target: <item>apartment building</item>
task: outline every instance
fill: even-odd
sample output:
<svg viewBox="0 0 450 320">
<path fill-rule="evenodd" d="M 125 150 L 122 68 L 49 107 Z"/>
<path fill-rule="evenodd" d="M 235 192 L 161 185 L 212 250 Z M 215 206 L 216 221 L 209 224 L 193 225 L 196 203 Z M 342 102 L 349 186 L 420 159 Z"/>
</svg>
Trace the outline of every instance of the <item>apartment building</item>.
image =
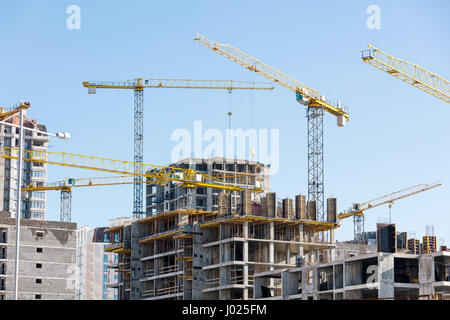
<svg viewBox="0 0 450 320">
<path fill-rule="evenodd" d="M 117 273 L 115 269 L 108 267 L 115 263 L 118 255 L 104 251 L 108 243 L 107 234 L 103 232 L 105 228 L 98 228 L 92 229 L 86 226 L 77 230 L 77 273 L 76 296 L 76 300 L 117 300 L 116 290 L 108 286 L 111 281 L 117 279 Z"/>
<path fill-rule="evenodd" d="M 334 245 L 334 230 L 337 226 L 336 222 L 318 221 L 306 218 L 304 201 L 298 201 L 300 208 L 293 209 L 288 206 L 278 207 L 275 193 L 268 193 L 263 196 L 252 198 L 247 191 L 243 191 L 237 201 L 237 212 L 231 209 L 231 194 L 220 194 L 217 211 L 207 211 L 199 209 L 178 209 L 161 213 L 110 227 L 105 232 L 109 233 L 110 245 L 105 251 L 119 253 L 119 299 L 145 299 L 149 300 L 164 299 L 248 299 L 253 297 L 253 278 L 255 273 L 295 267 L 300 259 L 304 264 L 313 264 L 332 260 Z M 266 205 L 262 206 L 254 198 L 258 198 Z"/>
<path fill-rule="evenodd" d="M 22 219 L 20 229 L 20 247 L 18 299 L 23 300 L 75 300 L 76 274 L 76 223 Z M 0 214 L 0 299 L 12 300 L 14 296 L 14 286 L 16 235 L 16 219 L 11 217 L 9 212 L 3 210 Z"/>
<path fill-rule="evenodd" d="M 187 169 L 193 169 L 213 177 L 224 177 L 226 183 L 233 183 L 237 185 L 248 185 L 260 187 L 266 191 L 270 191 L 270 167 L 254 161 L 243 160 L 216 157 L 208 159 L 187 158 L 169 166 Z M 188 190 L 173 183 L 169 183 L 164 186 L 157 184 L 147 184 L 146 195 L 146 208 L 147 216 L 178 209 L 188 209 Z M 219 193 L 227 193 L 231 194 L 231 208 L 235 211 L 238 205 L 237 200 L 241 196 L 237 191 L 227 191 L 209 188 L 197 188 L 193 194 L 193 205 L 191 209 L 210 211 L 218 210 Z"/>
<path fill-rule="evenodd" d="M 18 184 L 17 180 L 18 160 L 0 158 L 0 210 L 12 212 L 15 217 L 17 206 L 17 192 Z M 24 191 L 22 197 L 22 206 L 21 210 L 23 219 L 31 219 L 46 220 L 46 193 L 42 191 Z M 31 162 L 23 161 L 23 185 L 29 185 L 31 184 L 39 186 L 45 184 L 47 177 L 47 165 L 42 163 Z M 47 135 L 26 130 L 24 130 L 24 149 L 28 150 L 47 151 L 49 139 Z M 19 141 L 19 129 L 4 124 L 0 124 L 0 138 L 1 146 L 12 147 L 18 147 Z M 26 110 L 24 110 L 24 127 L 46 132 L 46 126 L 38 123 L 37 120 L 33 120 L 26 116 Z M 17 115 L 5 121 L 19 126 L 20 121 Z"/>
<path fill-rule="evenodd" d="M 130 300 L 131 290 L 131 224 L 138 219 L 135 218 L 121 217 L 109 221 L 108 228 L 104 229 L 105 239 L 108 239 L 109 244 L 106 244 L 104 251 L 109 254 L 114 258 L 108 263 L 107 267 L 110 271 L 110 274 L 108 286 L 114 293 L 114 300 Z"/>
</svg>

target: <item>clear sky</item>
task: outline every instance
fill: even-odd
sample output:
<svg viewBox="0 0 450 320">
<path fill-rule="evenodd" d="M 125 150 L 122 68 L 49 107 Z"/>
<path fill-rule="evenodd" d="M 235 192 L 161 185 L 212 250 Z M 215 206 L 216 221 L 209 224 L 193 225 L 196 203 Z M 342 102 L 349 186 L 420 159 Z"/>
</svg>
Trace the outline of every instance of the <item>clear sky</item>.
<svg viewBox="0 0 450 320">
<path fill-rule="evenodd" d="M 47 125 L 49 131 L 69 131 L 73 138 L 68 141 L 50 140 L 50 150 L 100 156 L 123 160 L 133 160 L 133 91 L 97 90 L 97 95 L 88 95 L 81 81 L 104 80 L 126 80 L 138 77 L 159 78 L 224 79 L 251 81 L 266 81 L 192 40 L 198 31 L 217 42 L 231 44 L 332 98 L 341 100 L 349 109 L 351 119 L 345 128 L 337 128 L 335 116 L 325 116 L 325 195 L 338 197 L 338 210 L 347 209 L 353 202 L 368 200 L 408 186 L 440 180 L 443 186 L 397 202 L 392 209 L 393 220 L 400 231 L 415 231 L 419 237 L 425 233 L 425 224 L 434 224 L 437 236 L 450 240 L 449 200 L 450 180 L 449 163 L 450 105 L 361 61 L 361 52 L 369 43 L 393 55 L 418 64 L 445 78 L 450 79 L 449 1 L 436 1 L 353 1 L 121 1 L 1 1 L 0 6 L 0 105 L 12 105 L 22 99 L 33 104 L 27 115 Z M 295 94 L 278 85 L 273 91 L 232 92 L 162 89 L 146 89 L 145 94 L 145 125 L 144 158 L 146 163 L 169 164 L 171 150 L 175 144 L 170 138 L 173 131 L 182 127 L 193 132 L 194 120 L 202 120 L 204 129 L 213 128 L 224 130 L 228 127 L 227 111 L 233 111 L 232 128 L 280 129 L 280 171 L 271 179 L 271 187 L 281 198 L 307 192 L 306 113 L 304 107 L 295 101 Z M 72 220 L 80 225 L 105 226 L 110 218 L 132 215 L 132 186 L 87 188 L 74 190 Z M 51 166 L 48 171 L 49 181 L 56 181 L 69 176 L 84 177 L 99 175 L 94 172 Z M 366 211 L 366 230 L 374 230 L 379 218 L 388 218 L 387 206 Z M 66 8 L 77 4 L 81 10 L 81 29 L 68 30 Z M 381 29 L 371 30 L 365 25 L 369 15 L 366 10 L 371 4 L 380 7 Z M 48 219 L 59 220 L 59 192 L 48 192 Z M 353 237 L 353 223 L 349 218 L 337 232 L 338 241 Z"/>
</svg>

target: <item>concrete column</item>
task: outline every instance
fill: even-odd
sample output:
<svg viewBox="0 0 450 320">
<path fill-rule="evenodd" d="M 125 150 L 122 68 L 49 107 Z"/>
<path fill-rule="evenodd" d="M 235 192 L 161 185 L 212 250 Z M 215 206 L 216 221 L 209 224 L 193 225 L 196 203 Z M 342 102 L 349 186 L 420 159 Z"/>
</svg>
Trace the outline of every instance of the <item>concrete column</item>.
<svg viewBox="0 0 450 320">
<path fill-rule="evenodd" d="M 343 283 L 342 287 L 344 291 L 344 293 L 343 297 L 345 298 L 345 294 L 346 280 L 346 264 L 344 260 L 343 264 L 342 281 L 342 285 Z"/>
<path fill-rule="evenodd" d="M 313 267 L 308 267 L 310 268 L 302 268 L 302 300 L 307 300 L 309 295 L 309 297 L 313 296 L 313 299 L 317 299 L 317 268 Z M 309 279 L 308 276 L 310 273 L 311 277 Z"/>
<path fill-rule="evenodd" d="M 160 259 L 156 258 L 154 260 L 153 258 L 154 264 L 154 272 L 155 276 L 158 275 L 159 275 L 159 262 L 158 260 Z"/>
<path fill-rule="evenodd" d="M 290 244 L 286 244 L 286 263 L 289 264 L 290 264 L 290 259 L 291 255 L 290 248 Z"/>
<path fill-rule="evenodd" d="M 391 254 L 381 254 L 378 259 L 378 279 L 379 283 L 378 298 L 391 298 L 395 296 L 394 289 L 394 256 Z"/>
<path fill-rule="evenodd" d="M 431 255 L 420 255 L 419 258 L 419 295 L 435 294 L 435 290 L 433 285 L 435 277 L 435 272 L 434 257 Z"/>
<path fill-rule="evenodd" d="M 248 300 L 248 287 L 247 287 L 249 284 L 248 279 L 249 281 L 248 272 L 248 222 L 244 222 L 243 227 L 243 238 L 244 236 L 245 240 L 243 243 L 243 260 L 245 263 L 243 266 L 243 281 L 245 286 L 246 286 L 243 293 L 243 298 L 244 300 Z"/>
<path fill-rule="evenodd" d="M 202 235 L 196 234 L 193 239 L 193 251 L 194 255 L 193 260 L 193 267 L 192 290 L 192 299 L 196 300 L 200 300 L 204 299 L 202 289 L 204 289 L 205 281 L 205 277 L 202 268 L 204 265 L 203 249 L 202 244 L 203 243 L 202 239 Z M 194 229 L 195 232 L 201 232 L 200 228 L 198 224 L 195 224 Z"/>
<path fill-rule="evenodd" d="M 207 209 L 208 211 L 212 211 L 213 210 L 212 205 L 213 207 L 213 201 L 212 197 L 213 191 L 215 189 L 210 188 L 206 188 L 207 198 Z M 207 164 L 207 171 L 208 175 L 212 176 L 213 164 L 213 163 L 209 161 Z"/>
<path fill-rule="evenodd" d="M 336 289 L 336 267 L 334 264 L 332 267 L 332 273 L 333 289 L 332 287 L 333 291 Z M 334 293 L 333 295 L 333 300 L 334 298 Z"/>
<path fill-rule="evenodd" d="M 281 276 L 282 286 L 282 299 L 287 300 L 290 295 L 294 295 L 298 293 L 298 273 L 296 272 L 290 272 L 287 270 L 283 272 L 282 272 Z"/>
<path fill-rule="evenodd" d="M 269 243 L 269 256 L 270 270 L 274 270 L 274 241 L 273 243 L 274 237 L 274 222 L 270 222 L 269 225 L 270 240 L 272 240 Z M 274 280 L 271 280 L 271 284 L 273 281 Z"/>
<path fill-rule="evenodd" d="M 142 288 L 141 283 L 139 280 L 143 275 L 142 264 L 140 260 L 142 248 L 140 247 L 139 240 L 143 237 L 144 231 L 144 226 L 134 221 L 130 227 L 130 236 L 131 258 L 130 260 L 131 274 L 130 284 L 131 288 L 131 300 L 137 300 L 142 298 L 141 294 Z"/>
<path fill-rule="evenodd" d="M 231 261 L 231 242 L 229 242 L 221 244 L 222 251 L 221 254 L 221 258 L 220 262 L 223 263 L 223 262 L 227 262 Z"/>
<path fill-rule="evenodd" d="M 274 245 L 274 241 L 273 243 L 274 237 L 274 223 L 273 221 L 269 223 L 269 228 L 270 240 L 271 240 L 269 243 L 269 259 L 270 267 L 269 265 L 270 271 L 273 271 L 274 269 Z M 274 285 L 274 279 L 272 278 L 270 278 L 270 286 L 273 287 Z M 271 290 L 272 292 L 272 296 L 273 294 L 273 290 Z"/>
<path fill-rule="evenodd" d="M 303 259 L 303 264 L 305 263 L 304 252 L 304 243 L 303 245 L 304 239 L 304 228 L 303 224 L 299 224 L 299 242 L 300 240 L 299 249 L 299 257 L 300 255 Z"/>
<path fill-rule="evenodd" d="M 335 245 L 335 229 L 331 229 L 330 232 L 330 244 Z M 329 253 L 329 257 L 330 261 L 335 261 L 335 248 L 330 248 Z"/>
<path fill-rule="evenodd" d="M 229 267 L 220 267 L 219 272 L 220 282 L 220 286 L 222 286 L 230 284 L 230 272 Z M 220 290 L 219 293 L 219 299 L 222 300 L 230 300 L 230 290 L 226 289 L 224 290 Z"/>
</svg>

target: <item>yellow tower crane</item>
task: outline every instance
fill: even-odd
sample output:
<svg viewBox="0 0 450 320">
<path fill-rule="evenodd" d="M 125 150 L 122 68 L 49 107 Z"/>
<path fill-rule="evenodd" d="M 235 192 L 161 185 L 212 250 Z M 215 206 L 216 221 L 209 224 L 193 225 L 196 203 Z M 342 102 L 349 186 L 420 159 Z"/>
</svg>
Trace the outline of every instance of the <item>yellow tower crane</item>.
<svg viewBox="0 0 450 320">
<path fill-rule="evenodd" d="M 450 104 L 450 85 L 449 81 L 429 71 L 418 65 L 392 56 L 368 44 L 369 49 L 362 51 L 362 61 L 371 65 L 420 89 Z"/>
<path fill-rule="evenodd" d="M 315 202 L 317 216 L 319 221 L 325 221 L 324 196 L 323 143 L 323 115 L 325 111 L 337 117 L 337 125 L 341 127 L 345 126 L 345 122 L 349 120 L 349 115 L 346 109 L 342 107 L 340 101 L 333 103 L 319 92 L 311 88 L 274 68 L 227 44 L 217 43 L 199 34 L 193 39 L 206 47 L 230 60 L 239 64 L 245 68 L 262 76 L 290 90 L 296 94 L 297 101 L 307 107 L 308 131 L 308 200 Z"/>
<path fill-rule="evenodd" d="M 361 240 L 362 236 L 364 232 L 364 211 L 386 204 L 388 204 L 390 210 L 393 203 L 398 200 L 435 188 L 442 185 L 439 183 L 434 183 L 430 184 L 418 184 L 386 195 L 361 203 L 354 203 L 352 208 L 339 214 L 337 218 L 340 220 L 350 217 L 354 216 L 354 240 Z"/>
<path fill-rule="evenodd" d="M 187 196 L 188 208 L 193 208 L 193 202 L 192 189 L 199 187 L 236 191 L 248 190 L 252 192 L 260 192 L 264 190 L 263 181 L 255 181 L 255 185 L 251 185 L 244 183 L 231 183 L 225 181 L 230 177 L 250 175 L 246 173 L 236 173 L 232 175 L 220 176 L 212 176 L 196 170 L 173 167 L 139 163 L 70 153 L 28 150 L 23 150 L 23 161 L 42 163 L 68 167 L 84 169 L 126 175 L 119 177 L 69 179 L 66 181 L 48 185 L 38 186 L 32 185 L 22 189 L 25 191 L 50 190 L 61 190 L 68 197 L 72 187 L 81 187 L 107 185 L 137 183 L 133 178 L 138 176 L 142 178 L 139 183 L 150 183 L 164 185 L 169 182 L 173 182 L 175 184 L 188 189 Z M 4 147 L 2 157 L 12 159 L 18 159 L 18 148 Z M 61 210 L 61 221 L 70 221 L 71 217 L 70 209 L 63 206 Z M 141 166 L 143 170 L 141 174 L 135 170 L 136 166 Z M 68 198 L 65 203 L 68 203 Z"/>
<path fill-rule="evenodd" d="M 4 121 L 15 115 L 20 112 L 21 109 L 26 110 L 30 107 L 30 103 L 28 102 L 26 102 L 20 101 L 20 103 L 18 106 L 11 108 L 0 107 L 0 121 Z"/>
<path fill-rule="evenodd" d="M 143 160 L 143 148 L 144 126 L 143 118 L 144 110 L 144 99 L 143 90 L 146 88 L 171 88 L 194 89 L 226 89 L 229 93 L 233 90 L 272 90 L 273 86 L 269 83 L 259 83 L 228 80 L 202 80 L 180 79 L 148 79 L 138 78 L 133 80 L 113 82 L 109 81 L 83 82 L 83 86 L 88 88 L 88 93 L 95 94 L 97 89 L 128 89 L 134 91 L 134 162 L 138 164 L 133 168 L 136 170 L 135 181 L 133 192 L 133 215 L 137 217 L 143 215 L 143 187 L 141 183 L 143 170 L 142 166 Z"/>
<path fill-rule="evenodd" d="M 114 185 L 133 184 L 134 180 L 133 176 L 126 175 L 128 176 L 101 177 L 85 178 L 69 178 L 53 183 L 47 183 L 43 185 L 35 185 L 31 184 L 22 188 L 22 191 L 41 191 L 60 190 L 60 221 L 65 222 L 71 222 L 72 200 L 72 188 Z"/>
</svg>

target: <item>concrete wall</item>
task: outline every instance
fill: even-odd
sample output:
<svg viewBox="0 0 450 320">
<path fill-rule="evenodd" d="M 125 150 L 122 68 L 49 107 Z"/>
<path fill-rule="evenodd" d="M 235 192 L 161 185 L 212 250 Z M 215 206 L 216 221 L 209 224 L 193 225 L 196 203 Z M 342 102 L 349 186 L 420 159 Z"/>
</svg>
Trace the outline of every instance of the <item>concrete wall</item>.
<svg viewBox="0 0 450 320">
<path fill-rule="evenodd" d="M 435 275 L 434 264 L 434 257 L 431 255 L 421 255 L 419 259 L 419 284 L 420 282 L 419 293 L 420 295 L 433 294 L 435 293 L 433 284 Z"/>
<path fill-rule="evenodd" d="M 41 299 L 64 299 L 75 300 L 76 272 L 76 224 L 33 220 L 21 220 L 20 239 L 19 293 L 19 299 L 35 299 L 37 295 L 41 295 Z M 15 219 L 8 218 L 9 214 L 0 212 L 0 228 L 6 228 L 8 233 L 6 271 L 6 289 L 5 293 L 6 299 L 12 299 L 14 287 L 15 255 Z M 43 252 L 37 252 L 37 248 L 41 248 Z M 42 283 L 36 283 L 36 279 L 40 279 Z M 41 264 L 41 268 L 37 268 L 37 264 Z M 38 232 L 43 232 L 41 238 Z"/>
</svg>

